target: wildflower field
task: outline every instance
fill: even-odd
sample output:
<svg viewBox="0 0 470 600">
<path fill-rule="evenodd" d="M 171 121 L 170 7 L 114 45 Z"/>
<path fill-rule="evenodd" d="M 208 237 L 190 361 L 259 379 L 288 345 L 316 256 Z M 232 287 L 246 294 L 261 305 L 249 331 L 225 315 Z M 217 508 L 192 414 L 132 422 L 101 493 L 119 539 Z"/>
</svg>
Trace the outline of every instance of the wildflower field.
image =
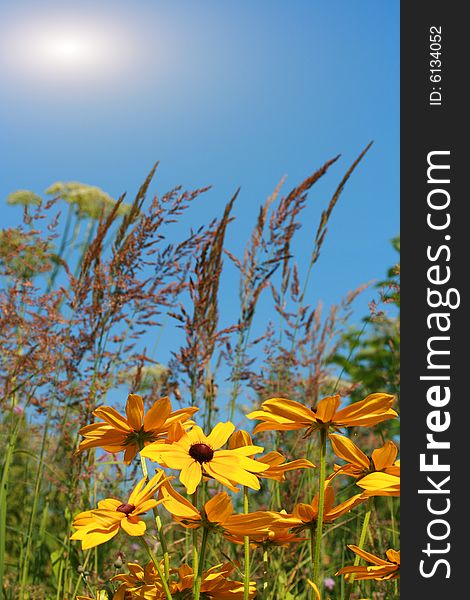
<svg viewBox="0 0 470 600">
<path fill-rule="evenodd" d="M 216 215 L 201 215 L 201 199 L 207 190 L 175 190 L 154 196 L 159 174 L 155 166 L 133 200 L 112 198 L 99 188 L 75 182 L 57 182 L 42 194 L 21 189 L 6 200 L 18 210 L 18 226 L 0 230 L 0 332 L 2 343 L 1 378 L 0 596 L 5 600 L 256 599 L 378 600 L 399 598 L 399 292 L 399 261 L 353 291 L 340 289 L 345 298 L 337 307 L 309 303 L 328 225 L 347 191 L 348 179 L 367 167 L 368 146 L 335 182 L 329 168 L 341 160 L 335 156 L 290 191 L 283 181 L 261 205 L 251 231 L 239 231 L 246 241 L 245 252 L 238 257 L 226 242 L 226 231 L 237 224 L 233 214 L 237 192 Z M 303 210 L 319 179 L 326 179 L 332 187 L 318 224 L 304 223 Z M 312 229 L 307 268 L 300 268 L 292 246 L 299 227 Z M 353 303 L 360 294 L 368 300 L 369 313 L 352 318 Z M 228 293 L 240 301 L 236 318 L 226 314 L 223 297 Z M 160 359 L 162 347 L 171 351 L 171 360 Z"/>
</svg>

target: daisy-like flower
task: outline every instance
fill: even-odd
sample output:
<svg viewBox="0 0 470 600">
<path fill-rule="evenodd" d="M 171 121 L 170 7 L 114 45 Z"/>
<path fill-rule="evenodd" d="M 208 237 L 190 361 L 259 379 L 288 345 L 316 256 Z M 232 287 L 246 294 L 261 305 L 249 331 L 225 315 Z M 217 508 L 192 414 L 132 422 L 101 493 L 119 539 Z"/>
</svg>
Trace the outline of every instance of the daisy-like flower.
<svg viewBox="0 0 470 600">
<path fill-rule="evenodd" d="M 145 567 L 135 563 L 127 563 L 129 573 L 125 574 L 119 574 L 113 577 L 112 581 L 120 582 L 120 585 L 113 597 L 113 600 L 125 600 L 128 598 L 141 598 L 147 600 L 155 600 L 161 598 L 166 598 L 166 596 L 162 582 L 153 562 L 149 562 Z M 161 561 L 160 567 L 163 572 L 164 566 L 164 561 Z"/>
<path fill-rule="evenodd" d="M 316 412 L 295 401 L 282 398 L 272 398 L 262 403 L 262 409 L 254 411 L 247 415 L 249 419 L 254 419 L 262 421 L 254 428 L 254 433 L 277 430 L 282 431 L 298 430 L 305 429 L 305 437 L 320 429 L 337 429 L 345 427 L 364 426 L 374 425 L 397 416 L 397 414 L 391 407 L 395 396 L 383 393 L 375 393 L 368 396 L 363 400 L 352 404 L 338 411 L 342 399 L 337 395 L 325 397 L 319 402 Z"/>
<path fill-rule="evenodd" d="M 167 442 L 156 442 L 149 445 L 141 451 L 141 456 L 147 457 L 163 466 L 180 471 L 180 481 L 186 487 L 188 494 L 193 494 L 204 475 L 215 479 L 233 491 L 238 491 L 234 484 L 240 484 L 256 490 L 260 489 L 259 478 L 255 475 L 268 469 L 268 465 L 256 461 L 249 457 L 263 451 L 263 447 L 255 446 L 247 446 L 231 450 L 221 450 L 234 430 L 234 425 L 230 422 L 217 424 L 207 437 L 201 428 L 197 426 L 186 432 L 180 429 L 179 435 L 174 434 L 175 429 Z"/>
<path fill-rule="evenodd" d="M 244 584 L 241 582 L 229 580 L 228 576 L 234 571 L 235 567 L 230 563 L 216 565 L 204 572 L 202 576 L 201 592 L 201 596 L 210 600 L 242 600 L 244 597 Z M 183 593 L 193 588 L 193 582 L 194 578 L 193 571 L 188 565 L 183 565 L 178 569 L 179 581 L 174 585 L 175 592 Z M 256 583 L 250 581 L 249 585 L 248 596 L 251 599 L 256 596 Z"/>
<path fill-rule="evenodd" d="M 159 495 L 162 500 L 162 504 L 172 515 L 174 519 L 186 528 L 194 529 L 202 527 L 216 527 L 219 525 L 223 526 L 228 517 L 232 515 L 234 511 L 231 500 L 227 493 L 221 492 L 217 494 L 205 503 L 201 511 L 200 511 L 188 500 L 180 494 L 167 482 L 160 490 Z"/>
<path fill-rule="evenodd" d="M 76 516 L 72 524 L 77 530 L 70 539 L 82 541 L 82 549 L 88 549 L 104 543 L 116 536 L 121 528 L 130 536 L 142 536 L 146 530 L 146 524 L 139 516 L 150 510 L 161 502 L 154 499 L 155 493 L 166 480 L 163 471 L 159 471 L 147 484 L 145 478 L 140 481 L 134 489 L 128 500 L 124 503 L 119 500 L 108 498 L 99 502 L 97 509 L 82 512 Z"/>
<path fill-rule="evenodd" d="M 290 462 L 286 462 L 286 458 L 280 453 L 276 451 L 272 451 L 265 455 L 257 458 L 251 457 L 258 462 L 268 465 L 268 469 L 258 474 L 258 477 L 272 479 L 281 482 L 286 481 L 285 473 L 292 470 L 308 468 L 313 468 L 316 466 L 308 460 L 304 459 L 298 459 Z M 229 448 L 234 449 L 242 447 L 249 446 L 253 444 L 251 436 L 245 430 L 239 430 L 232 434 L 229 441 Z"/>
<path fill-rule="evenodd" d="M 353 574 L 355 580 L 389 580 L 399 577 L 400 559 L 400 552 L 392 549 L 387 550 L 386 554 L 387 560 L 382 559 L 370 553 L 365 551 L 354 545 L 347 545 L 351 550 L 370 564 L 367 566 L 346 566 L 339 570 L 336 575 L 344 574 L 347 581 Z"/>
<path fill-rule="evenodd" d="M 343 474 L 356 478 L 356 484 L 365 490 L 362 496 L 400 496 L 400 461 L 395 460 L 399 449 L 392 441 L 386 442 L 383 447 L 373 450 L 370 460 L 348 437 L 336 434 L 330 434 L 329 437 L 336 455 L 349 462 L 345 465 L 340 467 L 335 464 L 335 472 L 330 476 L 330 480 L 338 474 Z"/>
<path fill-rule="evenodd" d="M 291 543 L 304 541 L 307 539 L 299 537 L 294 533 L 290 533 L 287 528 L 277 528 L 262 532 L 264 531 L 250 533 L 250 544 L 254 546 L 260 546 L 265 547 L 269 546 L 286 547 Z M 225 538 L 232 542 L 239 544 L 243 544 L 245 535 L 226 533 Z M 248 517 L 251 515 L 241 515 L 240 516 Z"/>
<path fill-rule="evenodd" d="M 188 419 L 199 409 L 195 407 L 189 407 L 172 412 L 171 402 L 168 397 L 159 398 L 144 416 L 144 404 L 141 396 L 134 394 L 129 394 L 126 405 L 126 418 L 117 412 L 114 408 L 106 406 L 96 409 L 93 414 L 104 421 L 84 426 L 79 432 L 84 438 L 79 445 L 77 453 L 90 448 L 100 447 L 109 452 L 114 453 L 124 452 L 124 462 L 129 465 L 140 449 L 166 435 L 169 429 L 174 423 L 179 422 L 185 427 L 190 427 L 194 423 Z"/>
<path fill-rule="evenodd" d="M 381 472 L 400 477 L 400 462 L 396 460 L 398 449 L 396 445 L 391 441 L 386 442 L 381 448 L 374 449 L 370 458 L 363 452 L 348 437 L 337 434 L 330 434 L 329 437 L 334 451 L 337 456 L 347 461 L 346 465 L 339 467 L 335 466 L 335 475 L 340 472 L 345 475 L 351 476 L 357 479 L 364 477 L 370 473 Z"/>
<path fill-rule="evenodd" d="M 388 473 L 380 472 L 375 472 L 367 475 L 355 483 L 365 491 L 362 494 L 363 497 L 379 496 L 400 496 L 400 477 Z"/>
<path fill-rule="evenodd" d="M 172 515 L 174 519 L 186 528 L 193 529 L 203 527 L 220 530 L 230 541 L 235 541 L 234 537 L 268 538 L 270 533 L 274 531 L 276 526 L 285 527 L 282 515 L 276 512 L 260 511 L 247 514 L 235 514 L 232 502 L 227 493 L 221 492 L 206 502 L 200 511 L 188 500 L 181 495 L 167 482 L 161 488 L 159 492 L 163 505 Z"/>
<path fill-rule="evenodd" d="M 333 521 L 345 514 L 349 512 L 355 507 L 365 501 L 365 499 L 362 494 L 357 494 L 334 507 L 334 501 L 335 497 L 333 489 L 328 486 L 325 488 L 324 501 L 324 506 L 323 523 L 328 523 Z M 292 514 L 287 516 L 291 527 L 295 526 L 301 529 L 312 526 L 317 523 L 319 503 L 319 496 L 317 493 L 310 504 L 300 503 L 295 506 Z"/>
</svg>

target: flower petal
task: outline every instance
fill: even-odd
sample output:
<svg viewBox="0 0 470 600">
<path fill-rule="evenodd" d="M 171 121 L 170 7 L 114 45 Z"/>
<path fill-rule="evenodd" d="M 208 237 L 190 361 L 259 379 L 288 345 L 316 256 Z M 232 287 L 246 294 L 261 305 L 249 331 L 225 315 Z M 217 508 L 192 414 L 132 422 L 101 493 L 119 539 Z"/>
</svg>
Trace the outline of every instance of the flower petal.
<svg viewBox="0 0 470 600">
<path fill-rule="evenodd" d="M 238 430 L 231 435 L 229 442 L 229 448 L 234 449 L 239 448 L 245 446 L 250 446 L 253 444 L 252 439 L 249 433 L 243 430 Z"/>
<path fill-rule="evenodd" d="M 219 458 L 216 454 L 210 462 L 211 470 L 221 476 L 235 483 L 241 484 L 256 490 L 260 489 L 259 479 L 252 473 L 247 471 L 238 465 L 238 461 L 234 463 L 230 458 L 223 457 Z"/>
<path fill-rule="evenodd" d="M 126 405 L 126 413 L 129 425 L 134 431 L 139 431 L 142 426 L 142 422 L 144 411 L 144 405 L 142 397 L 138 395 L 134 394 L 129 394 Z"/>
<path fill-rule="evenodd" d="M 375 449 L 372 454 L 372 459 L 376 470 L 380 471 L 384 469 L 393 465 L 396 459 L 398 452 L 398 447 L 391 441 L 387 441 L 382 448 Z"/>
<path fill-rule="evenodd" d="M 233 482 L 232 482 L 226 477 L 225 477 L 220 473 L 212 468 L 211 462 L 204 463 L 204 470 L 206 474 L 207 474 L 227 487 L 234 492 L 237 493 L 239 492 L 239 488 L 236 487 Z"/>
<path fill-rule="evenodd" d="M 341 402 L 341 399 L 339 395 L 332 396 L 328 396 L 319 401 L 315 415 L 317 420 L 323 423 L 328 423 L 332 421 L 335 414 Z"/>
<path fill-rule="evenodd" d="M 278 415 L 296 422 L 304 422 L 311 423 L 316 422 L 315 414 L 307 407 L 295 401 L 283 398 L 273 398 L 263 402 L 262 406 L 264 410 L 275 415 Z"/>
<path fill-rule="evenodd" d="M 118 534 L 120 528 L 119 524 L 115 524 L 108 529 L 97 529 L 90 532 L 82 539 L 82 549 L 84 550 L 92 548 L 96 546 L 104 543 L 108 541 Z"/>
<path fill-rule="evenodd" d="M 391 407 L 395 397 L 393 395 L 382 393 L 371 394 L 361 401 L 355 402 L 337 412 L 335 416 L 335 423 L 339 425 L 350 426 L 366 426 L 375 424 L 398 416 L 396 412 Z"/>
<path fill-rule="evenodd" d="M 375 496 L 400 496 L 400 477 L 383 472 L 375 472 L 367 475 L 356 482 L 358 486 L 366 491 L 362 494 L 366 497 Z"/>
<path fill-rule="evenodd" d="M 221 448 L 227 441 L 234 431 L 236 427 L 230 422 L 224 422 L 226 423 L 219 422 L 213 429 L 211 433 L 207 437 L 207 444 L 214 450 Z"/>
<path fill-rule="evenodd" d="M 209 521 L 216 523 L 224 523 L 228 517 L 232 515 L 234 509 L 230 498 L 226 492 L 222 492 L 217 494 L 205 504 L 204 508 Z"/>
<path fill-rule="evenodd" d="M 378 566 L 387 565 L 387 561 L 384 560 L 362 549 L 355 545 L 352 544 L 347 547 L 352 550 L 354 553 L 370 563 Z"/>
<path fill-rule="evenodd" d="M 131 536 L 141 536 L 145 533 L 146 529 L 146 523 L 142 520 L 137 517 L 126 517 L 121 522 L 121 526 L 126 533 Z"/>
<path fill-rule="evenodd" d="M 200 515 L 198 510 L 185 498 L 181 495 L 168 483 L 161 487 L 161 496 L 163 499 L 163 505 L 169 512 L 175 516 L 183 518 L 188 518 L 200 520 Z"/>
<path fill-rule="evenodd" d="M 169 398 L 166 396 L 157 400 L 144 416 L 144 431 L 158 431 L 163 425 L 171 414 L 171 403 Z"/>
<path fill-rule="evenodd" d="M 394 549 L 390 549 L 386 551 L 386 555 L 389 561 L 396 564 L 400 565 L 400 551 L 392 550 Z"/>
<path fill-rule="evenodd" d="M 186 487 L 188 494 L 193 494 L 201 480 L 202 476 L 202 470 L 200 464 L 196 461 L 191 458 L 184 466 L 181 471 L 180 476 L 180 480 L 182 484 Z"/>
<path fill-rule="evenodd" d="M 329 437 L 334 451 L 337 456 L 358 467 L 361 467 L 366 470 L 369 470 L 370 466 L 370 460 L 350 439 L 345 436 L 337 434 L 330 434 Z"/>
<path fill-rule="evenodd" d="M 102 419 L 114 428 L 127 434 L 131 431 L 131 429 L 126 419 L 121 415 L 112 407 L 103 406 L 103 407 L 98 408 L 92 413 L 96 416 Z"/>
</svg>

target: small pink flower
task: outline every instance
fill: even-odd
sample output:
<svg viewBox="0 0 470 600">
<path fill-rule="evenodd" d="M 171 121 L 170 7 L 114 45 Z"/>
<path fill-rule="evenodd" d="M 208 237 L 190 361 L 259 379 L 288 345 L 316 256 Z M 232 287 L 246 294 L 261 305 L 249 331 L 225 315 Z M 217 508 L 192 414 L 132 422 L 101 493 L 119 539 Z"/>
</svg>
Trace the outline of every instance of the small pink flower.
<svg viewBox="0 0 470 600">
<path fill-rule="evenodd" d="M 323 579 L 323 584 L 326 589 L 330 591 L 332 591 L 335 586 L 335 581 L 330 577 Z"/>
<path fill-rule="evenodd" d="M 13 408 L 13 412 L 18 415 L 20 415 L 24 413 L 24 409 L 23 407 L 19 405 L 15 405 Z"/>
</svg>

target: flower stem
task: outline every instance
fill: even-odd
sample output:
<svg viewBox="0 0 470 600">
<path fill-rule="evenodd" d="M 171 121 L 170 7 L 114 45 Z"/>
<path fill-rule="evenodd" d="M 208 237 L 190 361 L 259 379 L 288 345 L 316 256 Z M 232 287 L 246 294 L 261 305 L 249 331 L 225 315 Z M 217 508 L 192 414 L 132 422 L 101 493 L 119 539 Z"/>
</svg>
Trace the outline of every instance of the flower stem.
<svg viewBox="0 0 470 600">
<path fill-rule="evenodd" d="M 155 520 L 160 543 L 163 555 L 164 561 L 164 567 L 166 580 L 169 581 L 169 574 L 170 568 L 169 555 L 167 546 L 163 530 L 163 526 L 158 509 L 157 505 L 153 510 Z M 141 462 L 141 466 L 143 474 L 147 483 L 149 480 L 148 469 L 147 467 L 146 458 L 139 454 Z"/>
<path fill-rule="evenodd" d="M 268 556 L 267 545 L 263 546 L 263 581 L 262 596 L 262 600 L 267 600 L 268 588 Z"/>
<path fill-rule="evenodd" d="M 172 600 L 172 596 L 167 582 L 165 578 L 160 565 L 149 545 L 143 536 L 140 537 L 141 542 L 145 548 L 161 580 L 167 600 Z"/>
<path fill-rule="evenodd" d="M 326 462 L 326 446 L 327 428 L 320 428 L 320 458 L 319 481 L 319 497 L 317 521 L 315 539 L 315 543 L 313 563 L 313 581 L 320 587 L 320 583 L 319 579 L 321 567 L 321 549 L 323 525 L 324 503 L 325 492 Z"/>
<path fill-rule="evenodd" d="M 197 585 L 198 569 L 198 548 L 197 550 L 198 531 L 196 527 L 192 533 L 192 555 L 193 577 L 193 594 L 195 594 Z M 193 506 L 197 507 L 197 488 L 191 498 Z"/>
<path fill-rule="evenodd" d="M 244 600 L 249 600 L 250 575 L 250 557 L 249 536 L 244 536 Z M 248 490 L 247 486 L 243 486 L 244 514 L 248 514 L 249 510 L 249 505 Z"/>
<path fill-rule="evenodd" d="M 370 497 L 368 500 L 367 507 L 363 522 L 359 541 L 358 546 L 361 550 L 364 546 L 366 537 L 368 530 L 370 519 L 374 504 L 374 498 Z M 354 573 L 351 573 L 349 579 L 348 584 L 346 589 L 345 598 L 349 599 L 351 594 L 354 581 Z M 358 566 L 360 561 L 360 556 L 356 555 L 354 562 L 354 566 Z"/>
<path fill-rule="evenodd" d="M 204 527 L 199 558 L 199 563 L 198 567 L 197 578 L 195 575 L 195 582 L 196 582 L 194 594 L 194 600 L 199 600 L 201 591 L 202 578 L 204 569 L 204 564 L 207 542 L 209 530 L 207 527 Z"/>
</svg>

